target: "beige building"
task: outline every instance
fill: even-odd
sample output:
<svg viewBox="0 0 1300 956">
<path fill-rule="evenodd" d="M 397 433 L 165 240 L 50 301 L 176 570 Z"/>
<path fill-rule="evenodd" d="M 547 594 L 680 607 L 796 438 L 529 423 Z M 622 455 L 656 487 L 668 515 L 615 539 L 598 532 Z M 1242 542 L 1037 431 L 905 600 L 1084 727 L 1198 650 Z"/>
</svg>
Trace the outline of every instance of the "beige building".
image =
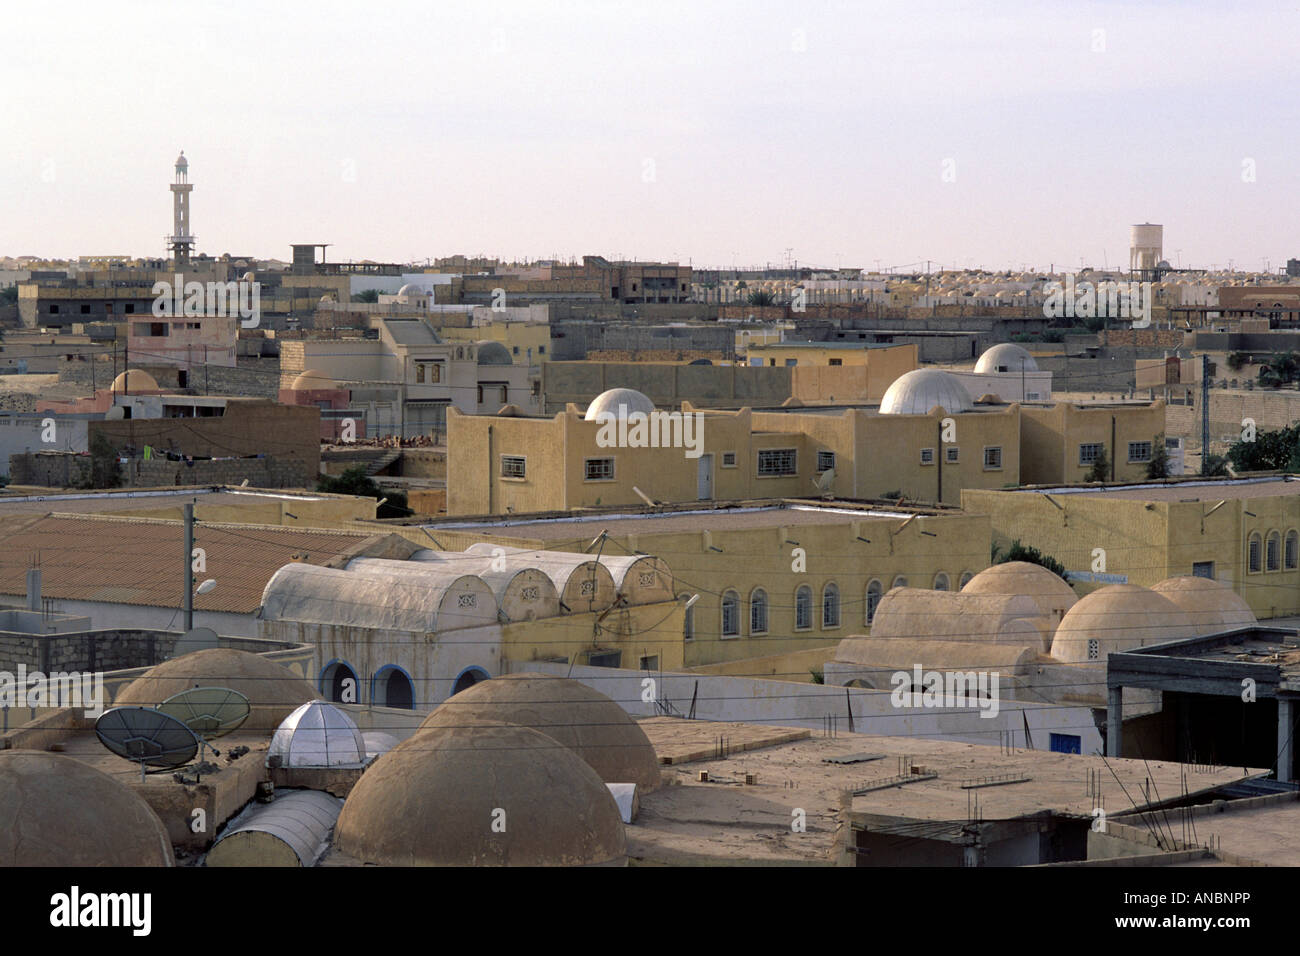
<svg viewBox="0 0 1300 956">
<path fill-rule="evenodd" d="M 1016 539 L 1061 561 L 1080 592 L 1108 584 L 1131 584 L 1150 587 L 1169 577 L 1188 575 L 1212 578 L 1233 588 L 1259 620 L 1300 613 L 1300 497 L 1296 480 L 1282 477 L 1240 480 L 1196 480 L 1099 488 L 1069 487 L 1011 491 L 969 490 L 962 492 L 963 508 L 990 517 L 995 544 L 1004 545 Z"/>
</svg>

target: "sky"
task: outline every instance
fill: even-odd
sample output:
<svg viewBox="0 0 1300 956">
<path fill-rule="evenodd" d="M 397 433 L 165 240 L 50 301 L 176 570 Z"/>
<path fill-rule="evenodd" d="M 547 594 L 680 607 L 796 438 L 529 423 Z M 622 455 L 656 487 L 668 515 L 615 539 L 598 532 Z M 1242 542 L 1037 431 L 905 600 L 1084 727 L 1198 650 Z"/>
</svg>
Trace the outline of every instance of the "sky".
<svg viewBox="0 0 1300 956">
<path fill-rule="evenodd" d="M 600 255 L 729 267 L 785 263 L 830 267 L 1031 268 L 1126 265 L 1131 223 L 1163 223 L 1166 258 L 1179 267 L 1277 268 L 1300 253 L 1300 5 L 1282 2 L 773 2 L 332 2 L 66 2 L 4 8 L 5 53 L 0 62 L 0 255 L 162 255 L 171 224 L 171 166 L 182 148 L 190 162 L 193 228 L 199 252 L 289 259 L 291 242 L 330 243 L 329 260 L 415 261 L 458 253 L 522 259 Z"/>
</svg>

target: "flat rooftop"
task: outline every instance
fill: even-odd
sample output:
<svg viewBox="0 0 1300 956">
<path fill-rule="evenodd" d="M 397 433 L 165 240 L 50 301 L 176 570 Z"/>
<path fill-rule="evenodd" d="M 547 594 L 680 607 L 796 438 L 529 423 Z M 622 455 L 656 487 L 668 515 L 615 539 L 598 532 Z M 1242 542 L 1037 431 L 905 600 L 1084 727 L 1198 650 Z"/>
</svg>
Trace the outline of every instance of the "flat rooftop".
<svg viewBox="0 0 1300 956">
<path fill-rule="evenodd" d="M 49 494 L 0 496 L 0 517 L 22 514 L 113 514 L 152 510 L 180 504 L 197 499 L 200 504 L 208 506 L 241 505 L 256 501 L 320 501 L 339 496 L 300 494 L 270 490 L 199 487 L 178 487 L 162 489 L 147 489 L 124 492 L 53 493 Z"/>
<path fill-rule="evenodd" d="M 663 770 L 667 785 L 642 796 L 640 816 L 627 830 L 630 858 L 651 863 L 742 863 L 830 864 L 842 806 L 855 817 L 895 818 L 904 826 L 922 825 L 927 832 L 958 831 L 970 819 L 976 794 L 982 820 L 1002 820 L 1048 813 L 1091 821 L 1097 798 L 1088 793 L 1089 776 L 1100 780 L 1101 803 L 1112 817 L 1160 805 L 1188 794 L 1207 793 L 1237 781 L 1265 775 L 1268 771 L 1219 766 L 1193 773 L 1181 763 L 1024 750 L 1007 753 L 996 747 L 912 737 L 843 734 L 832 738 L 817 735 L 761 746 L 764 735 L 777 741 L 794 728 L 656 717 L 638 722 L 662 757 L 673 758 Z M 791 832 L 793 807 L 806 810 L 806 833 Z M 870 758 L 848 763 L 826 762 L 855 756 Z M 718 757 L 720 745 L 731 749 L 730 756 Z M 699 771 L 708 770 L 709 782 L 698 781 Z M 754 775 L 754 784 L 745 784 L 746 774 Z M 691 747 L 700 756 L 688 760 Z"/>
<path fill-rule="evenodd" d="M 1011 493 L 1064 495 L 1075 494 L 1138 501 L 1197 502 L 1300 495 L 1300 478 L 1292 476 L 1273 476 L 1260 478 L 1182 481 L 1168 483 L 1134 484 L 1100 488 L 1094 487 L 1070 486 L 1017 489 Z"/>
<path fill-rule="evenodd" d="M 587 541 L 601 530 L 609 531 L 610 535 L 692 533 L 705 529 L 712 531 L 745 530 L 816 525 L 843 525 L 851 521 L 900 521 L 919 514 L 921 518 L 948 516 L 942 512 L 917 512 L 859 505 L 844 502 L 826 506 L 774 502 L 767 504 L 717 509 L 696 509 L 668 512 L 651 511 L 497 520 L 489 518 L 466 521 L 451 521 L 425 525 L 431 530 L 476 530 L 551 541 L 578 538 Z"/>
</svg>

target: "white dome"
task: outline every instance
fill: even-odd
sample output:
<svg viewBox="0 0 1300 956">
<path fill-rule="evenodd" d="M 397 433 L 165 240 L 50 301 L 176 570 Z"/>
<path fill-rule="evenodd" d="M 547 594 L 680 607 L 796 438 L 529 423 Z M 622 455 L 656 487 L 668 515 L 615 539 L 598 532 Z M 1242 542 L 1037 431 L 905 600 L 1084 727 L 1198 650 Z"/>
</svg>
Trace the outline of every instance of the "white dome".
<svg viewBox="0 0 1300 956">
<path fill-rule="evenodd" d="M 972 411 L 974 406 L 970 395 L 959 381 L 949 373 L 936 369 L 916 369 L 901 376 L 893 382 L 883 397 L 880 407 L 881 414 L 926 414 L 937 405 L 949 413 Z"/>
<path fill-rule="evenodd" d="M 611 415 L 621 420 L 631 413 L 642 413 L 648 415 L 655 411 L 655 405 L 646 395 L 633 389 L 623 388 L 614 388 L 606 391 L 597 396 L 588 407 L 584 417 L 585 421 L 597 421 L 603 415 Z"/>
<path fill-rule="evenodd" d="M 267 759 L 278 756 L 282 767 L 305 768 L 334 767 L 358 767 L 365 763 L 367 756 L 365 742 L 356 725 L 349 716 L 333 705 L 321 700 L 313 700 L 299 706 L 279 725 L 272 738 L 267 754 Z"/>
<path fill-rule="evenodd" d="M 400 296 L 415 296 L 426 295 L 425 291 L 413 283 L 407 283 L 400 288 L 397 294 Z"/>
<path fill-rule="evenodd" d="M 1020 346 L 1012 343 L 1002 343 L 989 348 L 979 357 L 974 372 L 984 374 L 1003 372 L 1020 372 L 1023 366 L 1023 371 L 1037 371 L 1038 367 L 1035 360 L 1029 352 Z"/>
</svg>

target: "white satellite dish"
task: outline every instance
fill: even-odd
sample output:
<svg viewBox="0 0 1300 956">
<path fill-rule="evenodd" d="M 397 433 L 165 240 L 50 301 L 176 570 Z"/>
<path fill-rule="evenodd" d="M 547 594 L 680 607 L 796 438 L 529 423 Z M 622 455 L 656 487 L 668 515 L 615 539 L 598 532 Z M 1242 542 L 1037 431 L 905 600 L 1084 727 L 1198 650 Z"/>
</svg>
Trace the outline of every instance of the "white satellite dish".
<svg viewBox="0 0 1300 956">
<path fill-rule="evenodd" d="M 831 468 L 816 477 L 812 480 L 815 487 L 822 493 L 828 493 L 831 486 L 835 479 L 836 475 L 835 469 Z"/>
</svg>

